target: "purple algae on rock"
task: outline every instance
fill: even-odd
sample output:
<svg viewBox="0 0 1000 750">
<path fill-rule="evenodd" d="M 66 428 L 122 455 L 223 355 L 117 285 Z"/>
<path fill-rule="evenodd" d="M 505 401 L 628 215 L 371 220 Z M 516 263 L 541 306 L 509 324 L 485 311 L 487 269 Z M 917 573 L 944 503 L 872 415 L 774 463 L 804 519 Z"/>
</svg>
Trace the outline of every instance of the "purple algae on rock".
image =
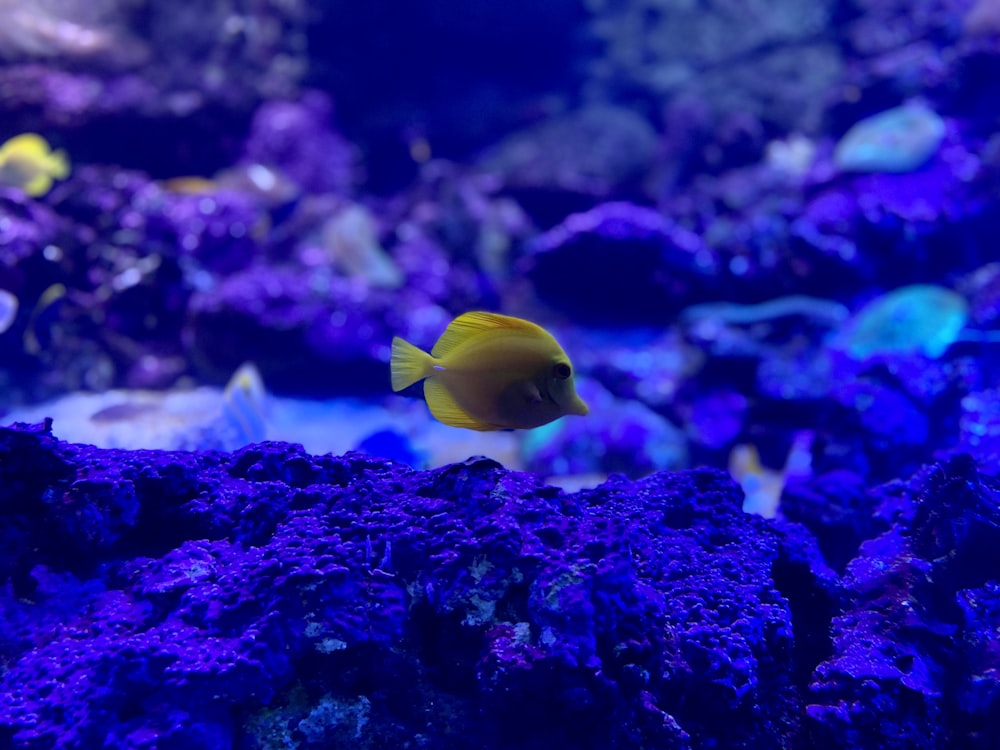
<svg viewBox="0 0 1000 750">
<path fill-rule="evenodd" d="M 833 654 L 815 669 L 807 711 L 814 748 L 861 748 L 875 745 L 886 748 L 991 747 L 997 740 L 998 693 L 996 689 L 995 630 L 998 625 L 995 596 L 1000 567 L 989 552 L 1000 543 L 1000 488 L 994 479 L 981 475 L 967 455 L 929 468 L 906 484 L 888 484 L 875 514 L 891 526 L 883 534 L 862 544 L 858 556 L 849 564 L 844 581 L 850 604 L 832 621 Z"/>
<path fill-rule="evenodd" d="M 774 525 L 740 512 L 740 492 L 727 477 L 711 470 L 659 475 L 634 483 L 620 479 L 573 496 L 483 458 L 425 473 L 359 455 L 311 457 L 295 446 L 265 443 L 230 454 L 126 453 L 58 443 L 49 433 L 14 427 L 0 431 L 0 521 L 8 541 L 0 608 L 7 614 L 0 629 L 6 671 L 0 678 L 0 739 L 24 747 L 86 747 L 110 741 L 133 746 L 227 746 L 276 711 L 294 718 L 296 742 L 319 730 L 305 720 L 350 705 L 350 728 L 374 747 L 424 732 L 431 747 L 607 747 L 646 743 L 682 748 L 742 740 L 781 745 L 801 732 L 805 674 L 820 657 L 821 623 L 838 597 L 838 584 L 802 527 Z M 27 610 L 61 625 L 47 634 L 23 627 Z M 448 714 L 428 723 L 432 704 L 450 705 Z M 349 728 L 329 726 L 331 738 Z"/>
<path fill-rule="evenodd" d="M 436 337 L 447 322 L 447 314 L 414 288 L 402 291 L 369 288 L 363 279 L 343 276 L 324 268 L 304 268 L 290 265 L 279 266 L 255 265 L 195 294 L 191 301 L 185 337 L 191 358 L 204 370 L 223 380 L 247 358 L 259 363 L 265 381 L 275 387 L 315 394 L 341 394 L 383 392 L 388 390 L 388 345 L 394 334 L 421 342 Z M 423 317 L 406 316 L 406 309 L 425 309 Z"/>
<path fill-rule="evenodd" d="M 320 92 L 310 91 L 293 101 L 266 101 L 255 113 L 244 149 L 244 161 L 279 168 L 302 189 L 312 193 L 334 193 L 343 195 L 349 193 L 358 179 L 358 155 L 352 145 L 332 129 L 333 105 L 329 97 Z"/>
<path fill-rule="evenodd" d="M 605 200 L 643 192 L 642 182 L 656 156 L 657 137 L 651 125 L 640 115 L 626 108 L 609 106 L 593 106 L 559 116 L 510 135 L 485 153 L 478 162 L 478 167 L 498 178 L 504 191 L 514 197 L 532 213 L 543 227 L 563 219 L 572 211 L 586 210 Z M 563 215 L 554 215 L 561 208 Z"/>
<path fill-rule="evenodd" d="M 564 221 L 533 240 L 521 265 L 540 297 L 549 304 L 583 322 L 654 324 L 667 321 L 686 305 L 705 300 L 718 270 L 716 256 L 696 234 L 678 225 L 656 210 L 624 202 L 603 203 L 587 212 L 570 215 Z"/>
<path fill-rule="evenodd" d="M 959 421 L 959 438 L 954 451 L 968 453 L 974 456 L 983 471 L 995 476 L 1000 475 L 1000 390 L 993 388 L 971 392 L 962 399 Z"/>
</svg>

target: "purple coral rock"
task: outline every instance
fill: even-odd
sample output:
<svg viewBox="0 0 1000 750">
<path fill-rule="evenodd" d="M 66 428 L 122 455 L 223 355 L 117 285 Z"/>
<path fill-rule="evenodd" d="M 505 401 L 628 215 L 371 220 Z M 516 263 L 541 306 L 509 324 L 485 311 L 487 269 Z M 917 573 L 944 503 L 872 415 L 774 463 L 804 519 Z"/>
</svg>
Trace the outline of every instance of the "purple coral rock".
<svg viewBox="0 0 1000 750">
<path fill-rule="evenodd" d="M 314 193 L 348 193 L 356 181 L 357 155 L 352 145 L 332 130 L 333 102 L 324 94 L 313 91 L 304 95 L 297 101 L 270 101 L 261 106 L 254 117 L 244 156 L 246 161 L 278 168 L 305 190 Z"/>
<path fill-rule="evenodd" d="M 1000 704 L 1000 640 L 995 637 L 996 627 L 1000 620 L 1000 585 L 995 581 L 988 581 L 983 586 L 962 590 L 955 599 L 962 611 L 961 628 L 964 635 L 963 641 L 965 661 L 970 666 L 969 674 L 964 677 L 960 689 L 959 703 L 963 722 L 976 728 L 969 732 L 970 747 L 985 750 L 1000 734 L 1000 718 L 996 709 Z"/>
<path fill-rule="evenodd" d="M 169 255 L 186 259 L 185 263 L 193 273 L 208 271 L 214 274 L 227 274 L 247 267 L 259 251 L 257 236 L 269 220 L 266 212 L 247 194 L 227 190 L 208 195 L 173 194 L 151 184 L 134 198 L 131 208 L 142 229 L 147 235 L 173 247 L 168 250 Z"/>
<path fill-rule="evenodd" d="M 802 246 L 797 251 L 826 269 L 833 279 L 841 279 L 841 285 L 855 286 L 860 279 L 895 287 L 909 279 L 939 279 L 950 273 L 970 271 L 992 258 L 989 211 L 974 180 L 981 175 L 980 160 L 974 153 L 978 146 L 963 142 L 957 129 L 952 127 L 940 152 L 924 168 L 905 174 L 871 174 L 842 179 L 811 198 L 802 216 L 793 223 L 792 232 Z M 863 250 L 871 246 L 881 248 L 877 254 Z"/>
<path fill-rule="evenodd" d="M 48 207 L 27 197 L 20 190 L 0 186 L 0 244 L 3 248 L 3 252 L 0 256 L 0 267 L 3 271 L 5 281 L 9 284 L 19 263 L 40 255 L 43 247 L 56 240 L 60 221 Z"/>
<path fill-rule="evenodd" d="M 670 320 L 681 307 L 704 299 L 718 270 L 715 255 L 695 234 L 677 225 L 658 211 L 624 202 L 604 203 L 585 213 L 571 215 L 565 221 L 537 238 L 522 265 L 541 297 L 554 306 L 583 321 L 610 322 L 653 323 Z"/>
<path fill-rule="evenodd" d="M 647 175 L 657 151 L 657 139 L 652 127 L 644 118 L 629 109 L 606 106 L 595 106 L 557 117 L 510 136 L 483 156 L 479 167 L 499 177 L 505 191 L 512 193 L 544 225 L 550 225 L 564 218 L 572 210 L 588 209 L 598 202 L 612 197 L 638 193 L 641 180 Z"/>
<path fill-rule="evenodd" d="M 686 344 L 676 331 L 652 331 L 630 334 L 618 329 L 607 331 L 588 331 L 582 336 L 578 329 L 568 328 L 557 336 L 572 353 L 578 370 L 590 373 L 618 398 L 636 400 L 655 409 L 664 410 L 669 408 L 686 378 L 702 364 L 703 356 L 699 350 Z"/>
<path fill-rule="evenodd" d="M 959 422 L 959 438 L 957 450 L 967 452 L 974 456 L 984 471 L 995 475 L 1000 474 L 1000 390 L 996 389 L 971 392 L 961 402 L 961 414 Z"/>
<path fill-rule="evenodd" d="M 78 127 L 102 116 L 126 115 L 163 106 L 161 101 L 157 101 L 158 89 L 145 78 L 129 73 L 100 76 L 92 72 L 62 70 L 39 63 L 5 65 L 0 71 L 0 82 L 6 94 L 3 109 L 15 117 L 22 117 L 21 112 L 38 112 L 45 126 L 55 128 Z"/>
<path fill-rule="evenodd" d="M 873 364 L 837 362 L 835 384 L 829 395 L 839 406 L 827 413 L 823 428 L 832 444 L 845 437 L 855 448 L 844 454 L 857 463 L 848 467 L 879 482 L 910 474 L 922 463 L 931 460 L 935 452 L 952 448 L 959 438 L 957 418 L 963 398 L 977 389 L 981 376 L 973 360 L 962 356 L 947 356 L 934 361 L 918 355 L 892 356 Z M 842 446 L 826 453 L 830 455 L 844 450 Z M 865 469 L 860 465 L 870 461 Z"/>
<path fill-rule="evenodd" d="M 194 295 L 191 302 L 186 340 L 196 361 L 215 378 L 223 379 L 248 358 L 257 363 L 268 385 L 316 394 L 378 392 L 388 391 L 388 347 L 394 334 L 418 342 L 435 340 L 447 323 L 448 315 L 416 290 L 401 291 L 370 288 L 363 279 L 336 275 L 326 268 L 256 265 Z M 423 315 L 407 315 L 411 310 L 423 310 Z"/>
<path fill-rule="evenodd" d="M 862 545 L 859 556 L 849 565 L 845 581 L 851 604 L 833 622 L 833 655 L 816 668 L 807 713 L 811 721 L 814 748 L 885 748 L 992 747 L 998 740 L 996 718 L 1000 696 L 990 685 L 995 669 L 997 614 L 994 592 L 1000 569 L 988 551 L 1000 545 L 1000 484 L 979 474 L 971 460 L 964 456 L 926 470 L 903 489 L 890 486 L 876 514 L 893 525 L 884 534 Z"/>
<path fill-rule="evenodd" d="M 965 279 L 959 288 L 969 301 L 969 319 L 971 323 L 978 327 L 994 329 L 1000 326 L 1000 263 L 994 262 L 977 269 Z"/>
<path fill-rule="evenodd" d="M 24 365 L 26 357 L 22 341 L 36 302 L 48 287 L 64 278 L 53 254 L 68 236 L 68 224 L 47 206 L 27 197 L 19 190 L 0 187 L 0 289 L 14 296 L 18 303 L 14 318 L 0 336 L 0 363 L 12 372 Z"/>
<path fill-rule="evenodd" d="M 841 75 L 841 54 L 836 45 L 818 41 L 817 32 L 830 27 L 837 5 L 826 0 L 806 5 L 785 0 L 763 6 L 747 4 L 724 10 L 718 5 L 702 6 L 648 2 L 588 6 L 593 16 L 591 33 L 602 44 L 600 61 L 595 63 L 594 87 L 617 95 L 669 101 L 685 96 L 696 97 L 712 115 L 710 122 L 726 122 L 726 115 L 760 118 L 772 129 L 787 132 L 809 128 L 819 118 L 823 96 Z"/>
<path fill-rule="evenodd" d="M 954 47 L 961 31 L 960 16 L 971 4 L 963 0 L 935 0 L 927 5 L 925 13 L 913 14 L 911 5 L 897 0 L 859 0 L 855 4 L 856 16 L 845 25 L 844 42 L 851 56 L 851 64 L 846 71 L 846 85 L 857 86 L 865 95 L 858 104 L 872 106 L 872 99 L 881 100 L 889 93 L 904 97 L 950 84 L 959 75 L 955 69 L 958 56 Z M 886 107 L 885 102 L 871 111 Z"/>
<path fill-rule="evenodd" d="M 230 454 L 108 451 L 59 443 L 46 428 L 18 426 L 0 430 L 0 520 L 7 564 L 0 568 L 0 742 L 18 747 L 229 747 L 240 737 L 253 748 L 279 728 L 295 741 L 399 746 L 418 732 L 434 748 L 796 746 L 838 748 L 962 746 L 985 750 L 996 745 L 999 692 L 996 667 L 1000 567 L 984 551 L 1000 546 L 1000 486 L 961 457 L 866 495 L 879 528 L 854 529 L 854 539 L 886 528 L 847 565 L 846 592 L 825 564 L 805 527 L 742 514 L 739 488 L 719 472 L 661 473 L 635 483 L 618 477 L 595 489 L 570 495 L 482 458 L 424 473 L 358 454 L 312 457 L 296 446 L 267 442 Z"/>
<path fill-rule="evenodd" d="M 873 514 L 878 498 L 872 493 L 867 493 L 863 478 L 852 472 L 844 470 L 835 470 L 807 480 L 791 482 L 783 489 L 780 505 L 781 517 L 804 525 L 815 535 L 824 557 L 835 570 L 840 571 L 855 557 L 862 542 L 885 530 L 887 523 Z"/>
<path fill-rule="evenodd" d="M 6 568 L 0 590 L 0 648 L 6 667 L 0 678 L 0 741 L 15 746 L 229 747 L 238 735 L 255 748 L 278 726 L 298 741 L 360 741 L 375 746 L 399 746 L 419 732 L 429 747 L 476 748 L 755 745 L 785 745 L 800 736 L 804 705 L 801 678 L 821 657 L 822 629 L 838 596 L 836 584 L 802 527 L 776 525 L 742 513 L 739 489 L 720 472 L 661 473 L 636 484 L 620 480 L 571 496 L 483 458 L 425 473 L 357 455 L 312 457 L 295 446 L 264 443 L 231 454 L 125 453 L 59 443 L 46 433 L 16 427 L 0 431 L 3 479 L 0 523 L 25 533 L 6 537 L 17 575 Z M 36 543 L 59 529 L 80 535 L 75 546 Z"/>
<path fill-rule="evenodd" d="M 298 7 L 271 4 L 241 9 L 199 0 L 181 8 L 162 0 L 150 0 L 139 8 L 130 3 L 73 1 L 56 3 L 12 0 L 6 3 L 7 23 L 0 36 L 6 64 L 0 71 L 0 84 L 6 93 L 0 107 L 6 117 L 32 118 L 35 128 L 99 125 L 103 134 L 126 128 L 147 159 L 156 159 L 145 138 L 134 136 L 159 117 L 189 120 L 202 137 L 216 128 L 221 114 L 247 110 L 266 96 L 285 96 L 294 90 L 304 68 Z M 133 147 L 112 137 L 115 149 Z M 214 117 L 196 117 L 209 109 Z"/>
</svg>

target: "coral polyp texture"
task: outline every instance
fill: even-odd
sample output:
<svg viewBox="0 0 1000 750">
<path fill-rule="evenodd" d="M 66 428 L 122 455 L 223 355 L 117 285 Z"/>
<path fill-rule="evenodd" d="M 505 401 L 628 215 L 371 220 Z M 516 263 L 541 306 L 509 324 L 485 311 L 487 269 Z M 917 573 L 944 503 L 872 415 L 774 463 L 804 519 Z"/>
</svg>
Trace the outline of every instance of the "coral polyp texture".
<svg viewBox="0 0 1000 750">
<path fill-rule="evenodd" d="M 662 472 L 637 482 L 615 477 L 597 488 L 570 494 L 481 457 L 428 472 L 360 454 L 311 456 L 295 445 L 263 442 L 235 452 L 114 451 L 60 442 L 45 424 L 0 429 L 0 577 L 0 744 L 15 747 L 364 747 L 534 748 L 863 747 L 898 732 L 906 747 L 991 747 L 1000 695 L 992 647 L 1000 568 L 971 552 L 949 556 L 949 549 L 988 549 L 1000 542 L 1000 484 L 980 474 L 967 456 L 928 468 L 912 480 L 871 489 L 877 522 L 840 579 L 824 562 L 815 540 L 803 525 L 744 514 L 738 486 L 719 471 Z"/>
</svg>

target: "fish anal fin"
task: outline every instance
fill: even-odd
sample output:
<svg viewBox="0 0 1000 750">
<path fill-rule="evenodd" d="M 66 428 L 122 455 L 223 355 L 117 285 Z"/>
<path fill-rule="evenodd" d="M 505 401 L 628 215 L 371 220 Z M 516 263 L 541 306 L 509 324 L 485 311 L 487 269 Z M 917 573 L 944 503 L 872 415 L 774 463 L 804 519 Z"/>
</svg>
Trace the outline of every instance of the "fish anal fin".
<svg viewBox="0 0 1000 750">
<path fill-rule="evenodd" d="M 468 312 L 458 317 L 450 324 L 432 349 L 431 354 L 439 358 L 445 356 L 476 336 L 489 331 L 508 330 L 521 331 L 535 335 L 549 336 L 545 330 L 533 323 L 517 318 L 489 312 Z"/>
<path fill-rule="evenodd" d="M 497 428 L 489 424 L 482 422 L 470 416 L 459 406 L 443 384 L 437 378 L 430 378 L 424 382 L 425 397 L 431 412 L 438 421 L 450 426 L 482 431 L 490 431 Z"/>
<path fill-rule="evenodd" d="M 47 174 L 43 173 L 39 173 L 32 178 L 23 188 L 24 192 L 28 195 L 34 197 L 39 197 L 48 193 L 52 186 L 52 178 Z"/>
<path fill-rule="evenodd" d="M 433 358 L 422 350 L 399 337 L 393 337 L 391 349 L 390 367 L 392 387 L 394 391 L 399 391 L 427 377 L 433 370 Z"/>
</svg>

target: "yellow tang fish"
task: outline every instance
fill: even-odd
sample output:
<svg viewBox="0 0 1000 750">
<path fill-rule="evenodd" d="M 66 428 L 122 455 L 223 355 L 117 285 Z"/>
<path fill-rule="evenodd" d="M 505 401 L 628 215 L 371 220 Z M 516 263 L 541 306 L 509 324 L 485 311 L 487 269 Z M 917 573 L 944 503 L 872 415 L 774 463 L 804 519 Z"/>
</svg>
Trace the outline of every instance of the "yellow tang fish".
<svg viewBox="0 0 1000 750">
<path fill-rule="evenodd" d="M 54 179 L 63 179 L 68 176 L 70 169 L 68 159 L 62 150 L 52 151 L 47 141 L 39 135 L 32 133 L 25 133 L 9 139 L 0 148 L 0 183 L 22 189 L 27 194 L 34 197 L 42 196 L 50 190 Z"/>
<path fill-rule="evenodd" d="M 590 410 L 574 390 L 572 366 L 566 354 L 551 334 L 535 324 L 518 318 L 483 312 L 471 312 L 454 319 L 428 354 L 398 337 L 393 339 L 391 354 L 391 375 L 393 391 L 399 391 L 424 379 L 424 393 L 432 414 L 443 424 L 477 430 L 531 429 L 546 424 L 567 414 L 586 415 Z"/>
</svg>

